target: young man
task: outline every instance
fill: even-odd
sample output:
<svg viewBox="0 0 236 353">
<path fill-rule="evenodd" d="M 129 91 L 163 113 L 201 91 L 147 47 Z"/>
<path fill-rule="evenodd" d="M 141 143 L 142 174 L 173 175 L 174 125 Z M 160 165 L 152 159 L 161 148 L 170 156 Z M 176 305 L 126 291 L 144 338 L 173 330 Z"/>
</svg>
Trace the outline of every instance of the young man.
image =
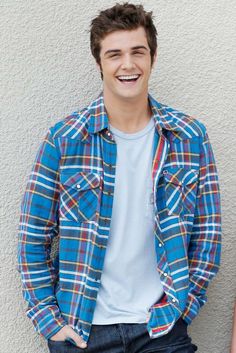
<svg viewBox="0 0 236 353">
<path fill-rule="evenodd" d="M 114 353 L 129 352 L 194 352 L 197 348 L 188 336 L 187 327 L 198 313 L 200 308 L 206 301 L 206 290 L 210 281 L 215 275 L 219 268 L 221 230 L 218 179 L 211 146 L 204 125 L 189 116 L 156 101 L 148 92 L 148 84 L 152 68 L 157 56 L 156 29 L 152 20 L 152 13 L 145 12 L 143 7 L 125 3 L 103 11 L 91 23 L 91 49 L 103 79 L 103 92 L 89 106 L 59 122 L 50 129 L 38 152 L 22 203 L 19 237 L 19 268 L 22 278 L 24 296 L 29 305 L 27 313 L 37 331 L 47 339 L 50 352 L 78 352 L 85 348 L 88 353 L 110 352 Z M 53 239 L 59 239 L 59 249 L 54 260 L 50 256 Z"/>
</svg>

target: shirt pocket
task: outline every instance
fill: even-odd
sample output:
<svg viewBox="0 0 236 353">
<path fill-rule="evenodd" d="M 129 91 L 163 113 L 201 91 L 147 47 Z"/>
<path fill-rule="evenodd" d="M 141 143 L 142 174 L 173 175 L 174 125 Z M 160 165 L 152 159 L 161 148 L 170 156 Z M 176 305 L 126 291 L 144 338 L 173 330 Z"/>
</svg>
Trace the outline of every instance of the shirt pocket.
<svg viewBox="0 0 236 353">
<path fill-rule="evenodd" d="M 60 176 L 61 188 L 60 216 L 67 219 L 78 222 L 84 222 L 91 221 L 96 219 L 99 203 L 101 191 L 101 184 L 102 178 L 98 173 L 88 172 L 73 172 L 63 171 Z"/>
<path fill-rule="evenodd" d="M 166 206 L 168 211 L 168 215 L 193 215 L 195 210 L 196 198 L 198 182 L 198 170 L 193 169 L 173 167 L 171 168 L 168 167 L 163 170 L 163 174 L 165 182 L 165 194 Z"/>
</svg>

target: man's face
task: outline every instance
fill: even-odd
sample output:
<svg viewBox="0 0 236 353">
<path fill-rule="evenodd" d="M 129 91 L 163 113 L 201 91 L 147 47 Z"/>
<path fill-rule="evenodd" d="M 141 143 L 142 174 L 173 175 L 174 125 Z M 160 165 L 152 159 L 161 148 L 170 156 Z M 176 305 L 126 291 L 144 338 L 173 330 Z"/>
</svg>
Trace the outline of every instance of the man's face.
<svg viewBox="0 0 236 353">
<path fill-rule="evenodd" d="M 139 27 L 138 29 L 132 30 L 121 30 L 115 31 L 107 35 L 101 42 L 100 60 L 101 64 L 99 67 L 103 74 L 103 83 L 104 93 L 108 90 L 110 98 L 111 97 L 122 99 L 130 99 L 142 97 L 143 95 L 147 95 L 148 89 L 148 83 L 151 71 L 151 62 L 150 49 L 147 40 L 145 31 L 143 27 Z"/>
</svg>

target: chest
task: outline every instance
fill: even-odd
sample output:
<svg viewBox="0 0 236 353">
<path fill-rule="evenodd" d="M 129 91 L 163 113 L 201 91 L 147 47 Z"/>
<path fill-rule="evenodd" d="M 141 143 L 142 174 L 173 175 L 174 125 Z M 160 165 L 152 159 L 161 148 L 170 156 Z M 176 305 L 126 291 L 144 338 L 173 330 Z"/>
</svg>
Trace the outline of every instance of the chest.
<svg viewBox="0 0 236 353">
<path fill-rule="evenodd" d="M 76 221 L 84 222 L 97 220 L 99 215 L 105 218 L 110 217 L 114 195 L 115 181 L 118 176 L 117 167 L 119 160 L 117 145 L 114 139 L 104 131 L 102 133 L 94 134 L 87 143 L 73 139 L 62 140 L 60 144 L 61 161 L 60 166 L 61 216 Z M 153 185 L 152 185 L 157 207 L 160 211 L 168 208 L 168 212 L 181 212 L 187 209 L 182 206 L 184 199 L 189 212 L 193 210 L 196 196 L 200 157 L 200 149 L 199 138 L 195 138 L 180 140 L 171 135 L 164 137 L 155 132 L 154 137 L 149 164 L 151 168 Z M 132 166 L 134 175 L 138 178 L 139 174 L 141 178 L 140 160 L 137 162 L 139 166 L 136 171 L 134 162 Z"/>
</svg>

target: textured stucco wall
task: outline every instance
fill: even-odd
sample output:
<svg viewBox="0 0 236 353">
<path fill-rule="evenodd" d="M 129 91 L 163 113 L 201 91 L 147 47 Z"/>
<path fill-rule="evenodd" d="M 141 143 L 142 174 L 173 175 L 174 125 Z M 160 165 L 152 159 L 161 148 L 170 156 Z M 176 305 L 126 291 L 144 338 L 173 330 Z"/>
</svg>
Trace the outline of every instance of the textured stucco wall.
<svg viewBox="0 0 236 353">
<path fill-rule="evenodd" d="M 23 353 L 42 353 L 47 351 L 45 340 L 35 334 L 31 324 L 24 314 L 25 304 L 22 299 L 20 279 L 16 269 L 16 248 L 20 201 L 25 187 L 25 183 L 35 156 L 38 146 L 49 126 L 80 107 L 82 107 L 98 94 L 101 88 L 101 81 L 89 51 L 89 36 L 88 32 L 90 20 L 100 9 L 113 5 L 114 1 L 104 0 L 64 0 L 60 1 L 1 0 L 0 13 L 1 127 L 1 173 L 0 292 L 0 352 Z M 235 175 L 236 149 L 235 59 L 236 7 L 236 0 L 198 0 L 151 0 L 142 2 L 146 8 L 154 11 L 159 35 L 159 53 L 158 62 L 151 78 L 151 93 L 162 102 L 193 115 L 201 120 L 207 126 L 216 157 L 221 184 L 223 219 L 223 247 L 221 271 L 211 285 L 209 292 L 209 301 L 189 328 L 193 340 L 199 347 L 199 353 L 228 353 L 230 344 L 233 307 L 236 285 L 235 271 L 236 253 L 235 241 L 236 217 L 236 179 Z"/>
</svg>

